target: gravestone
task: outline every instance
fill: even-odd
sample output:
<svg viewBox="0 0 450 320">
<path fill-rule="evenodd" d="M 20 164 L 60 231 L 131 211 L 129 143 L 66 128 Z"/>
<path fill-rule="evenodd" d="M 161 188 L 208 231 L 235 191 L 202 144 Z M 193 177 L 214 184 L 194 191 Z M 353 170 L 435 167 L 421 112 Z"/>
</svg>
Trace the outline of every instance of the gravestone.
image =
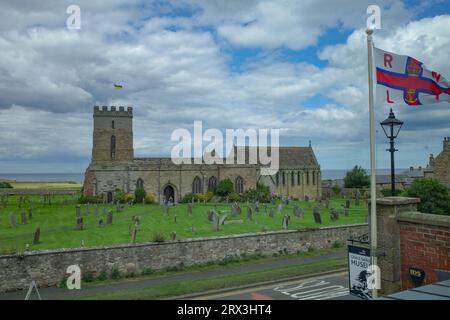
<svg viewBox="0 0 450 320">
<path fill-rule="evenodd" d="M 347 218 L 349 215 L 349 209 L 347 208 L 345 208 L 344 213 L 344 214 Z"/>
<path fill-rule="evenodd" d="M 77 218 L 81 217 L 80 206 L 81 205 L 77 205 L 76 208 L 76 218 Z"/>
<path fill-rule="evenodd" d="M 173 231 L 171 234 L 170 239 L 173 241 L 177 240 L 176 239 L 176 231 Z"/>
<path fill-rule="evenodd" d="M 322 223 L 321 216 L 320 212 L 315 208 L 313 212 L 314 219 L 316 223 L 320 224 Z"/>
<path fill-rule="evenodd" d="M 34 235 L 33 245 L 34 244 L 38 244 L 40 241 L 40 228 L 38 228 L 40 227 L 36 228 Z"/>
<path fill-rule="evenodd" d="M 100 227 L 103 226 L 103 219 L 99 219 L 98 224 Z"/>
<path fill-rule="evenodd" d="M 219 225 L 224 225 L 227 218 L 227 215 L 226 214 L 224 215 L 220 218 Z"/>
<path fill-rule="evenodd" d="M 28 216 L 29 220 L 31 220 L 33 215 L 33 209 L 31 206 L 29 209 Z"/>
<path fill-rule="evenodd" d="M 175 213 L 173 220 L 174 218 L 174 223 L 177 223 L 177 217 Z"/>
<path fill-rule="evenodd" d="M 214 212 L 213 210 L 209 210 L 207 213 L 208 220 L 209 222 L 213 222 Z"/>
<path fill-rule="evenodd" d="M 350 199 L 347 199 L 345 204 L 345 208 L 348 208 L 346 209 L 350 208 Z"/>
<path fill-rule="evenodd" d="M 77 219 L 76 217 L 76 230 L 83 230 L 83 219 L 82 217 L 78 217 Z"/>
<path fill-rule="evenodd" d="M 282 222 L 282 226 L 283 230 L 288 230 L 290 217 L 289 215 L 284 215 L 283 218 Z"/>
<path fill-rule="evenodd" d="M 15 213 L 11 213 L 10 216 L 10 224 L 11 228 L 14 228 L 15 229 L 17 224 L 16 217 Z"/>
<path fill-rule="evenodd" d="M 252 219 L 252 211 L 251 207 L 247 207 L 247 219 L 251 221 Z"/>
<path fill-rule="evenodd" d="M 102 209 L 103 216 L 104 215 L 108 214 L 107 213 L 107 210 L 104 206 Z"/>
<path fill-rule="evenodd" d="M 220 227 L 220 222 L 219 217 L 214 211 L 212 224 L 213 226 L 213 230 L 215 231 L 219 231 Z"/>
<path fill-rule="evenodd" d="M 107 220 L 106 224 L 108 225 L 112 224 L 113 220 L 113 212 L 110 210 L 107 215 Z"/>
<path fill-rule="evenodd" d="M 135 244 L 134 243 L 136 242 L 136 238 L 138 230 L 135 226 L 132 231 L 131 239 L 131 243 Z"/>
<path fill-rule="evenodd" d="M 94 217 L 97 217 L 98 215 L 98 207 L 96 206 L 95 205 L 93 213 Z"/>
<path fill-rule="evenodd" d="M 327 198 L 325 201 L 325 207 L 328 209 L 329 208 L 330 200 Z"/>
<path fill-rule="evenodd" d="M 337 221 L 339 218 L 339 214 L 336 209 L 332 208 L 330 212 L 330 219 L 333 221 Z"/>
<path fill-rule="evenodd" d="M 189 216 L 192 216 L 192 205 L 193 207 L 192 203 L 188 203 L 187 206 L 187 212 Z"/>
<path fill-rule="evenodd" d="M 27 222 L 27 217 L 25 212 L 21 212 L 21 224 L 26 224 Z"/>
<path fill-rule="evenodd" d="M 303 219 L 304 215 L 303 209 L 301 207 L 297 207 L 297 205 L 294 209 L 294 215 L 299 218 L 302 219 Z"/>
<path fill-rule="evenodd" d="M 282 213 L 283 207 L 283 205 L 281 204 L 279 204 L 278 207 L 277 211 L 278 209 L 278 213 Z"/>
<path fill-rule="evenodd" d="M 271 208 L 269 213 L 269 217 L 272 218 L 274 217 L 274 210 L 275 209 Z"/>
<path fill-rule="evenodd" d="M 309 196 L 305 195 L 305 196 L 304 199 L 305 197 L 305 202 L 309 202 Z"/>
</svg>

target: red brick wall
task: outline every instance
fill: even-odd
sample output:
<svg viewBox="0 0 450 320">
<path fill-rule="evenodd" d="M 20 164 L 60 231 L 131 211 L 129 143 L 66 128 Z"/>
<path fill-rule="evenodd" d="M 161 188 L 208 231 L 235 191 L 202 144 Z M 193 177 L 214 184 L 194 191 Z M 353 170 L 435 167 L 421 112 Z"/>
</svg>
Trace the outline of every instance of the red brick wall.
<svg viewBox="0 0 450 320">
<path fill-rule="evenodd" d="M 425 275 L 424 284 L 432 283 L 438 281 L 437 275 L 434 271 L 435 269 L 450 270 L 450 259 L 449 255 L 450 249 L 450 229 L 445 227 L 428 225 L 424 224 L 399 221 L 400 235 L 401 274 L 402 286 L 403 289 L 413 288 L 414 286 L 410 279 L 409 272 L 409 267 L 415 267 L 425 271 Z"/>
</svg>

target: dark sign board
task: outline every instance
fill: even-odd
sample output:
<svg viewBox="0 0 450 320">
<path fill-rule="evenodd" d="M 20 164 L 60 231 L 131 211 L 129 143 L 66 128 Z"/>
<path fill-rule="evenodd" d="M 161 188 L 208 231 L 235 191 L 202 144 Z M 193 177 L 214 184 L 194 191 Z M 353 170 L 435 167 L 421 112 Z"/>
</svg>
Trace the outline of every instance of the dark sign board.
<svg viewBox="0 0 450 320">
<path fill-rule="evenodd" d="M 371 299 L 372 295 L 371 291 L 368 287 L 367 279 L 369 275 L 368 269 L 371 264 L 370 255 L 370 249 L 364 247 L 360 247 L 352 245 L 348 245 L 348 249 L 349 281 L 349 286 L 350 294 L 357 296 L 364 299 Z"/>
<path fill-rule="evenodd" d="M 409 270 L 409 275 L 412 282 L 416 287 L 421 286 L 425 277 L 425 271 L 421 269 L 413 267 L 410 267 Z"/>
</svg>

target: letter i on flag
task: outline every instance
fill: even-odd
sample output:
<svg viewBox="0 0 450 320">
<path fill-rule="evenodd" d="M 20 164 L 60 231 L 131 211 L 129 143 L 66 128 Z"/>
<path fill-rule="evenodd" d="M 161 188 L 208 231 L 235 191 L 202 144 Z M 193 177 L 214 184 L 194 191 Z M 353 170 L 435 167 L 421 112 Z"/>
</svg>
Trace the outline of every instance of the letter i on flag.
<svg viewBox="0 0 450 320">
<path fill-rule="evenodd" d="M 376 94 L 378 104 L 390 104 L 416 106 L 444 101 L 450 102 L 450 90 L 448 81 L 438 72 L 428 70 L 420 61 L 408 56 L 395 54 L 373 47 L 374 61 L 376 69 Z"/>
</svg>

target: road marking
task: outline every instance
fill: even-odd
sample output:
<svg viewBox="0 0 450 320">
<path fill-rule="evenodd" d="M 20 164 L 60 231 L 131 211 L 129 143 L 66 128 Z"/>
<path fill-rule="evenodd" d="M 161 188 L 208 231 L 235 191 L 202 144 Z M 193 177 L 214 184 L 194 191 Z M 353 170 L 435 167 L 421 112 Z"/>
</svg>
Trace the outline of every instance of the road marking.
<svg viewBox="0 0 450 320">
<path fill-rule="evenodd" d="M 323 300 L 335 298 L 348 295 L 349 291 L 347 287 L 340 285 L 334 285 L 330 282 L 321 280 L 312 280 L 303 282 L 292 287 L 281 286 L 273 289 L 275 291 L 289 296 L 290 298 L 300 300 Z"/>
<path fill-rule="evenodd" d="M 259 293 L 253 292 L 251 294 L 251 300 L 272 300 L 274 299 L 270 297 Z"/>
</svg>

